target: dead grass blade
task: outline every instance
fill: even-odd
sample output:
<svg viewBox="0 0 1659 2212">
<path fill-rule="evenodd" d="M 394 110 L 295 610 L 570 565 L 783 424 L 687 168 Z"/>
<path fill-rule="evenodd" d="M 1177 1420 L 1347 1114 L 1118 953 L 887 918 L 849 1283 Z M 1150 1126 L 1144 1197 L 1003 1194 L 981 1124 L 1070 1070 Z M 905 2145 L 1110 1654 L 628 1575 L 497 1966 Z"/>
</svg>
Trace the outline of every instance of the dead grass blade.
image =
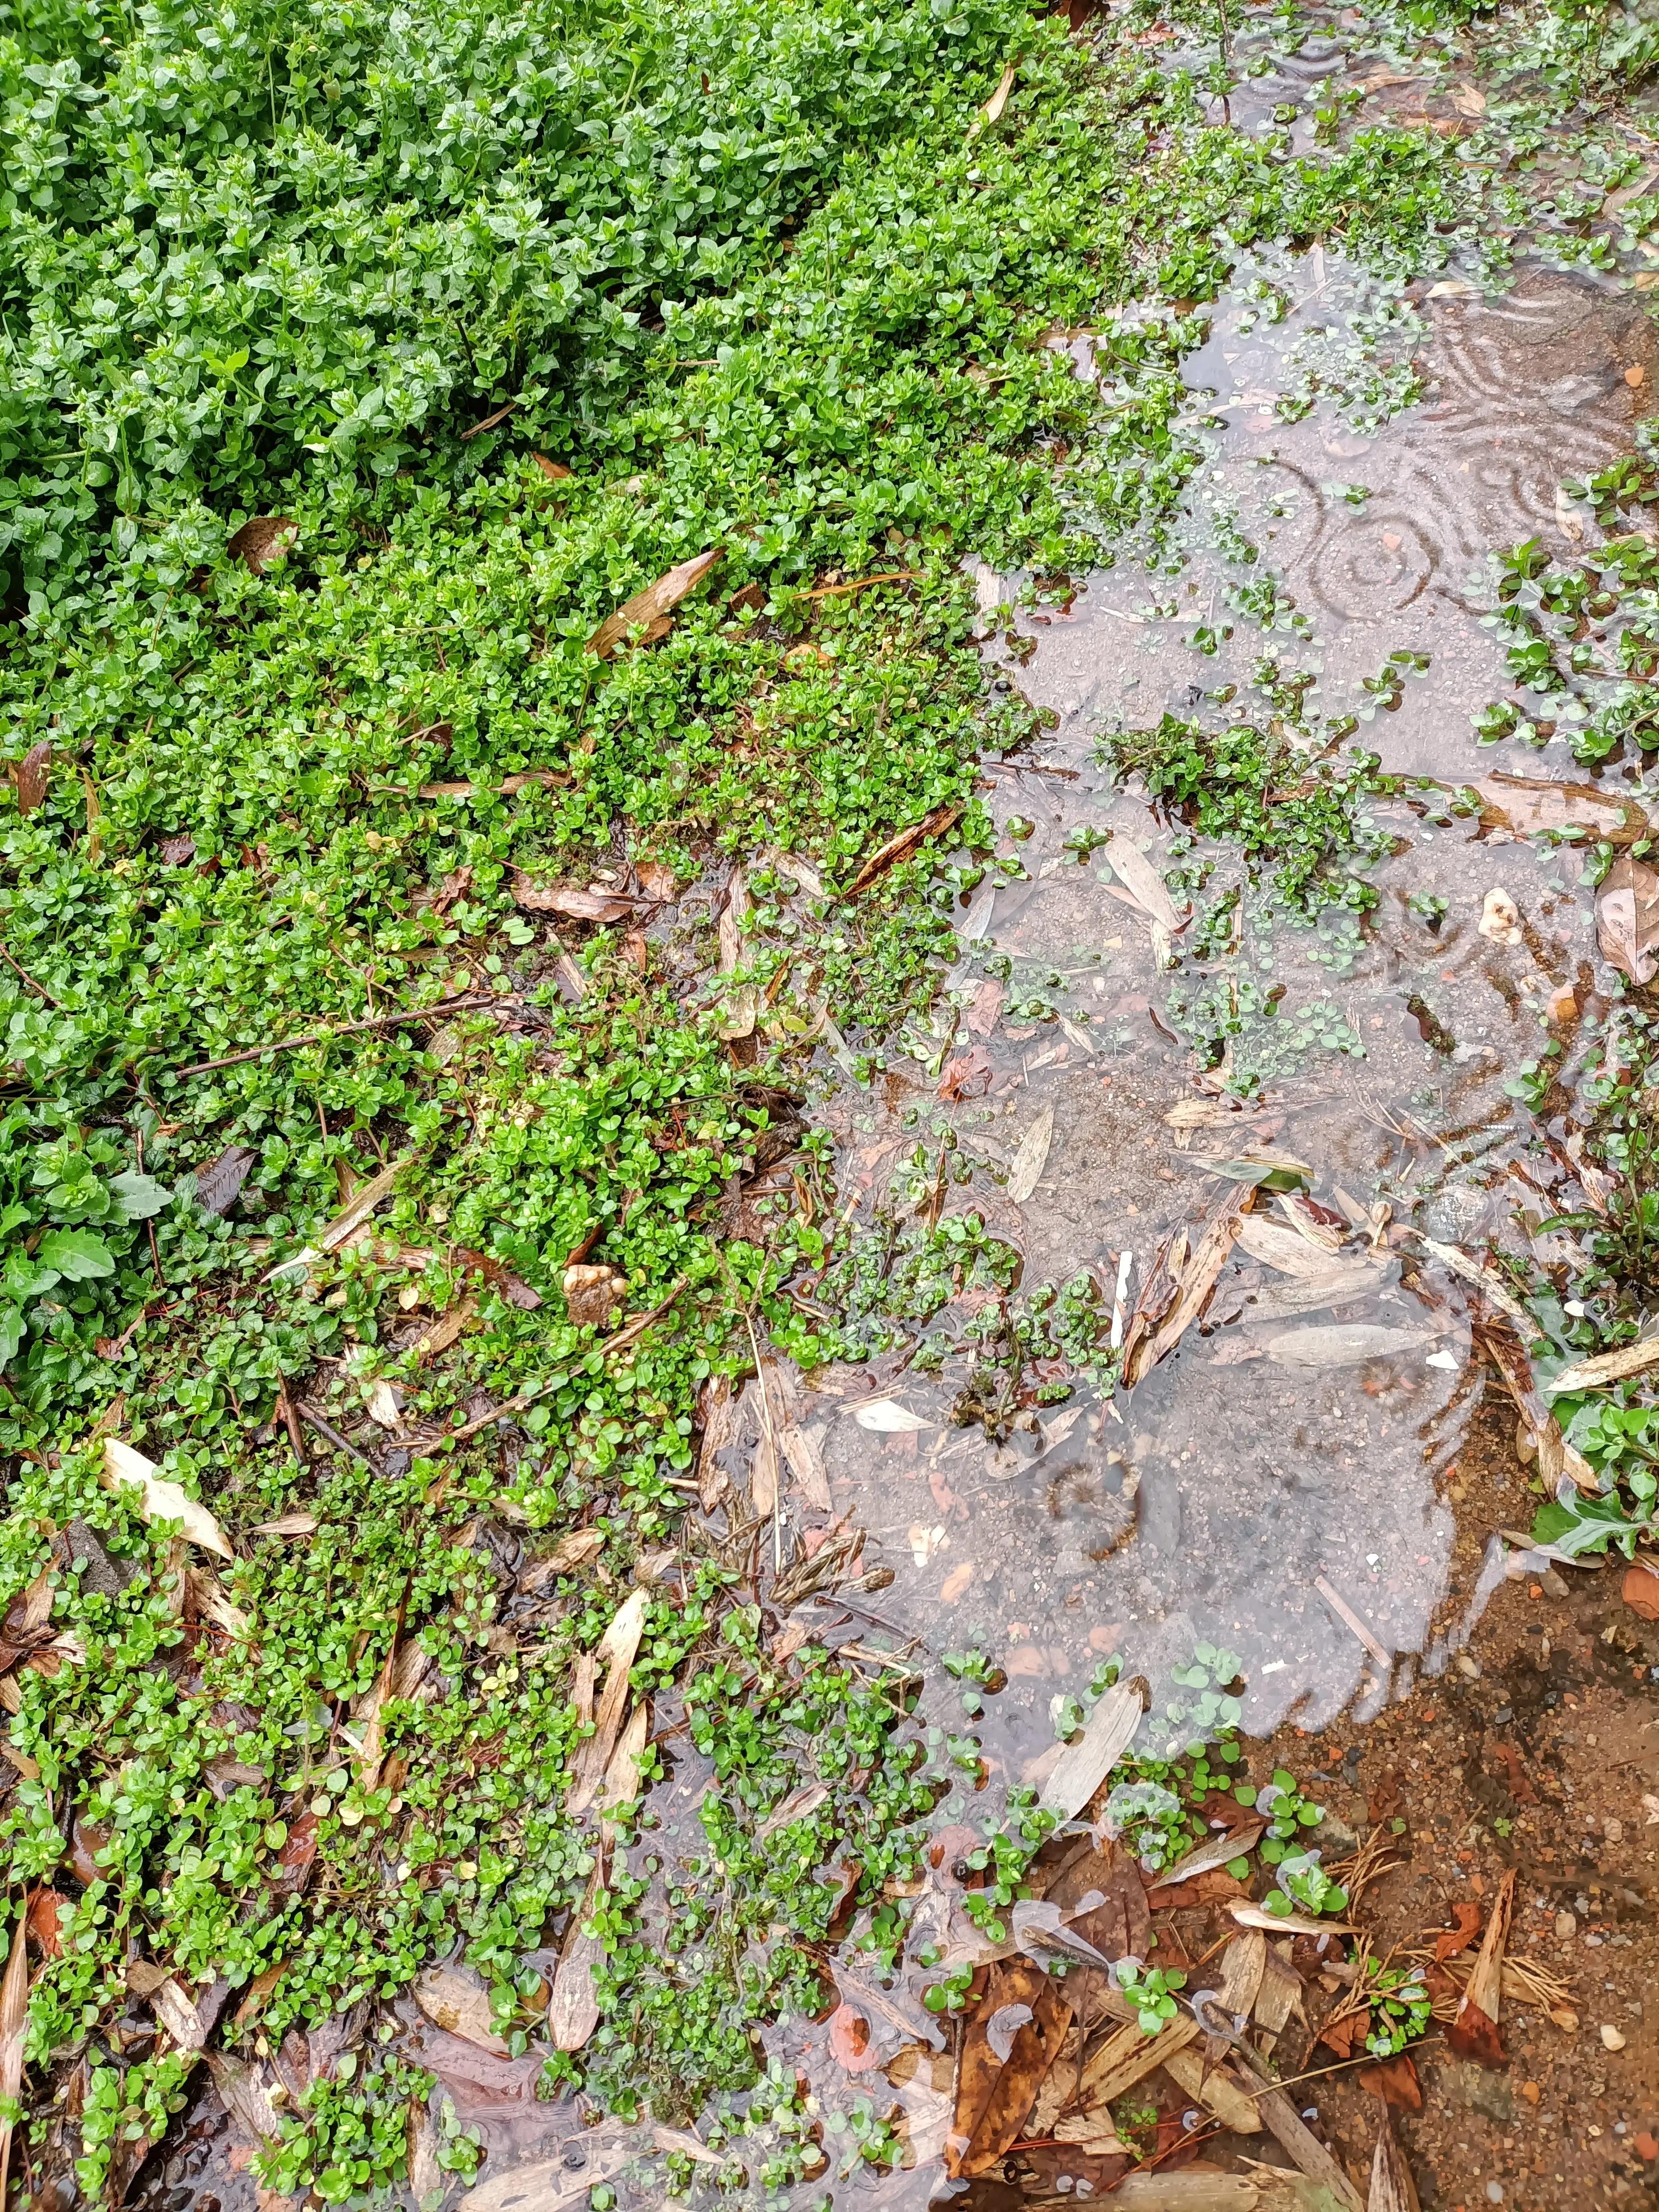
<svg viewBox="0 0 1659 2212">
<path fill-rule="evenodd" d="M 593 1969 L 603 1952 L 599 1939 L 587 1933 L 601 1885 L 605 1860 L 602 1850 L 598 1857 L 580 1905 L 572 1916 L 556 1973 L 548 2010 L 549 2035 L 556 2050 L 568 2052 L 582 2049 L 599 2022 L 599 2005 L 593 1985 Z"/>
</svg>

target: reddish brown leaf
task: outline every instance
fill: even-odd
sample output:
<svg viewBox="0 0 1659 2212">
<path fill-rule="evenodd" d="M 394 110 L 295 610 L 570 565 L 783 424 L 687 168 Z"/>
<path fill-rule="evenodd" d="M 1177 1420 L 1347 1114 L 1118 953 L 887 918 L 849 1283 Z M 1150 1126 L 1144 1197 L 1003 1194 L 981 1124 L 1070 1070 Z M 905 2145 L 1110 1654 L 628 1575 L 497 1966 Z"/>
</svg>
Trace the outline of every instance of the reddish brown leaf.
<svg viewBox="0 0 1659 2212">
<path fill-rule="evenodd" d="M 845 2071 L 854 2075 L 866 2070 L 878 2063 L 878 2045 L 864 2015 L 853 2006 L 843 2002 L 830 2018 L 829 2030 L 831 2053 Z"/>
<path fill-rule="evenodd" d="M 1497 2023 L 1465 1993 L 1456 2017 L 1446 2033 L 1447 2045 L 1459 2056 L 1469 2058 L 1484 2066 L 1498 2069 L 1507 2063 Z"/>
<path fill-rule="evenodd" d="M 1493 1748 L 1506 1769 L 1510 1794 L 1518 1804 L 1536 1804 L 1539 1801 L 1518 1752 L 1513 1743 L 1500 1738 L 1494 1741 Z"/>
<path fill-rule="evenodd" d="M 1370 2013 L 1368 2008 L 1345 2013 L 1322 2027 L 1318 2040 L 1341 2059 L 1346 2059 L 1363 2045 L 1370 2026 Z"/>
<path fill-rule="evenodd" d="M 1451 1907 L 1456 1927 L 1436 1936 L 1433 1956 L 1437 1963 L 1458 1955 L 1480 1936 L 1483 1917 L 1480 1905 L 1468 1901 L 1457 1901 Z"/>
<path fill-rule="evenodd" d="M 939 1096 L 948 1102 L 981 1097 L 989 1089 L 993 1071 L 989 1054 L 982 1046 L 975 1046 L 964 1054 L 954 1058 L 945 1065 L 939 1086 Z"/>
<path fill-rule="evenodd" d="M 26 816 L 36 810 L 44 802 L 49 782 L 52 747 L 50 740 L 40 740 L 27 752 L 16 770 L 17 805 L 20 814 Z"/>
<path fill-rule="evenodd" d="M 278 1894 L 291 1895 L 302 1892 L 308 1882 L 318 1849 L 318 1816 L 308 1812 L 289 1825 L 288 1836 L 277 1855 L 270 1888 Z"/>
<path fill-rule="evenodd" d="M 60 1955 L 61 1945 L 58 1929 L 59 1911 L 65 1900 L 55 1889 L 43 1887 L 36 1892 L 31 1903 L 27 1917 L 27 1933 L 45 1958 L 55 1958 Z"/>
<path fill-rule="evenodd" d="M 966 1012 L 966 1024 L 971 1033 L 981 1037 L 988 1036 L 998 1025 L 1004 999 L 1004 985 L 993 977 L 981 983 Z"/>
<path fill-rule="evenodd" d="M 1356 2078 L 1361 2088 L 1395 2108 L 1415 2112 L 1422 2108 L 1423 2094 L 1414 2064 L 1410 2056 L 1403 2054 L 1359 2069 Z"/>
<path fill-rule="evenodd" d="M 552 459 L 538 450 L 532 455 L 533 461 L 550 481 L 570 480 L 574 473 L 569 468 Z"/>
<path fill-rule="evenodd" d="M 1188 1909 L 1249 1897 L 1251 1893 L 1249 1882 L 1238 1880 L 1224 1868 L 1212 1869 L 1182 1883 L 1159 1886 L 1147 1893 L 1146 1902 L 1151 1911 Z"/>
<path fill-rule="evenodd" d="M 1629 1567 L 1623 1578 L 1622 1594 L 1625 1604 L 1640 1618 L 1648 1621 L 1659 1621 L 1659 1572 L 1645 1562 Z"/>
<path fill-rule="evenodd" d="M 1073 2014 L 1071 1999 L 1036 1962 L 1022 1959 L 994 1966 L 983 1996 L 965 2030 L 958 2068 L 954 2124 L 945 2146 L 946 2172 L 954 2179 L 969 2179 L 990 2172 L 1010 2150 L 1059 2051 Z M 999 2022 L 1012 2029 L 1006 2061 L 999 2057 L 990 2039 Z M 1011 2016 L 1027 2015 L 1016 2028 Z"/>
<path fill-rule="evenodd" d="M 229 557 L 240 560 L 255 576 L 263 575 L 272 562 L 287 554 L 297 541 L 298 526 L 292 518 L 279 516 L 253 517 L 230 538 L 225 550 Z"/>
</svg>

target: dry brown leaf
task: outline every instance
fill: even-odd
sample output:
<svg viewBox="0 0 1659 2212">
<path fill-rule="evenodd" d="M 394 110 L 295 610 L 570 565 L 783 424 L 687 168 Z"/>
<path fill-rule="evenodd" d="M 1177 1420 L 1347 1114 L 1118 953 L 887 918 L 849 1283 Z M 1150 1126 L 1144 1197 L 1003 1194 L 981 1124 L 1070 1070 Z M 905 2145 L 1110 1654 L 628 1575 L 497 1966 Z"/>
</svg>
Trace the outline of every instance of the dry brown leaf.
<svg viewBox="0 0 1659 2212">
<path fill-rule="evenodd" d="M 1240 1223 L 1254 1202 L 1254 1188 L 1246 1185 L 1236 1190 L 1206 1226 L 1179 1273 L 1175 1299 L 1165 1318 L 1137 1341 L 1132 1353 L 1126 1350 L 1124 1372 L 1126 1382 L 1133 1384 L 1145 1378 L 1177 1344 L 1190 1323 L 1199 1316 L 1231 1252 Z"/>
<path fill-rule="evenodd" d="M 627 1276 L 609 1265 L 579 1262 L 566 1266 L 561 1284 L 572 1325 L 605 1329 L 626 1291 Z"/>
<path fill-rule="evenodd" d="M 163 1520 L 180 1523 L 185 1538 L 227 1560 L 234 1560 L 235 1553 L 218 1522 L 208 1509 L 188 1497 L 180 1486 L 161 1478 L 155 1464 L 129 1445 L 112 1437 L 105 1437 L 103 1449 L 103 1481 L 111 1491 L 121 1485 L 136 1485 L 141 1494 L 141 1515 L 147 1523 Z"/>
<path fill-rule="evenodd" d="M 1139 907 L 1154 921 L 1173 935 L 1183 927 L 1183 919 L 1176 907 L 1159 872 L 1133 842 L 1121 832 L 1114 832 L 1103 849 L 1103 854 Z"/>
<path fill-rule="evenodd" d="M 994 2168 L 1015 2142 L 1043 2080 L 1059 2054 L 1073 2018 L 1073 2002 L 1041 1966 L 1023 1958 L 993 1966 L 986 1990 L 964 2032 L 958 2069 L 953 2126 L 945 2143 L 945 2169 L 952 2179 L 973 2179 Z M 1006 2044 L 1006 2057 L 999 2057 L 992 2039 L 1000 2015 L 1022 2015 Z"/>
<path fill-rule="evenodd" d="M 1061 1820 L 1072 1820 L 1089 1802 L 1110 1770 L 1132 1741 L 1146 1711 L 1139 1691 L 1125 1686 L 1109 1689 L 1097 1703 L 1079 1740 L 1066 1747 L 1042 1788 L 1038 1808 L 1057 1814 Z"/>
<path fill-rule="evenodd" d="M 1643 809 L 1634 802 L 1589 784 L 1559 782 L 1551 779 L 1522 777 L 1499 772 L 1473 785 L 1482 803 L 1482 826 L 1507 828 L 1524 836 L 1577 827 L 1585 829 L 1613 844 L 1628 844 L 1649 834 L 1650 823 Z"/>
<path fill-rule="evenodd" d="M 297 542 L 298 525 L 292 518 L 283 516 L 255 516 L 233 533 L 225 548 L 228 556 L 241 561 L 252 574 L 261 577 L 273 562 L 287 555 Z"/>
<path fill-rule="evenodd" d="M 1051 1105 L 1040 1111 L 1023 1136 L 1011 1163 L 1006 1196 L 1015 1205 L 1023 1205 L 1034 1194 L 1048 1160 L 1054 1130 L 1054 1109 Z"/>
<path fill-rule="evenodd" d="M 252 2066 L 218 2051 L 208 2050 L 204 2058 L 220 2100 L 244 2142 L 257 2148 L 272 2144 L 281 2136 L 281 2120 L 271 2094 L 272 2083 L 265 2068 Z"/>
<path fill-rule="evenodd" d="M 645 629 L 647 643 L 666 635 L 671 616 L 722 556 L 722 548 L 714 548 L 680 563 L 631 598 L 603 621 L 587 641 L 586 650 L 603 660 L 611 656 L 635 629 Z"/>
<path fill-rule="evenodd" d="M 21 2091 L 27 2021 L 29 1980 L 27 1956 L 27 1900 L 17 1916 L 3 1978 L 0 1983 L 0 2096 L 6 2114 L 14 2109 Z M 0 2118 L 0 2207 L 4 2204 L 14 2129 L 13 2120 L 7 2117 Z"/>
<path fill-rule="evenodd" d="M 1241 1220 L 1236 1237 L 1237 1248 L 1249 1258 L 1297 1279 L 1323 1279 L 1334 1272 L 1331 1254 L 1311 1243 L 1297 1226 L 1251 1217 Z M 1374 1276 L 1375 1271 L 1361 1262 L 1352 1262 L 1355 1273 Z"/>
<path fill-rule="evenodd" d="M 511 2056 L 510 2046 L 493 2028 L 489 1991 L 477 1976 L 454 1968 L 439 1966 L 429 1969 L 416 1980 L 412 1994 L 422 2012 L 437 2027 L 499 2057 Z"/>
<path fill-rule="evenodd" d="M 857 896 L 898 862 L 908 857 L 924 842 L 939 836 L 955 824 L 965 810 L 959 805 L 944 805 L 933 810 L 923 820 L 902 830 L 886 842 L 865 863 L 849 887 L 848 896 Z"/>
<path fill-rule="evenodd" d="M 1504 1960 L 1513 1911 L 1517 1870 L 1511 1869 L 1505 1872 L 1493 1902 L 1481 1947 L 1455 2018 L 1447 2033 L 1447 2045 L 1460 2056 L 1489 2067 L 1500 2066 L 1505 2063 L 1498 2027 L 1501 2013 Z"/>
<path fill-rule="evenodd" d="M 1181 2018 L 1167 2022 L 1156 2036 L 1148 2037 L 1133 2019 L 1118 2027 L 1091 2055 L 1085 2066 L 1079 2085 L 1079 2099 L 1096 2107 L 1110 2103 L 1163 2063 L 1169 2056 L 1195 2041 L 1200 2032 L 1196 2021 Z"/>
<path fill-rule="evenodd" d="M 1202 2051 L 1190 2047 L 1167 2054 L 1163 2062 L 1164 2069 L 1181 2089 L 1233 2132 L 1248 2135 L 1260 2132 L 1262 2124 L 1254 2096 L 1246 2093 L 1226 2067 L 1209 2065 Z"/>
<path fill-rule="evenodd" d="M 718 973 L 724 977 L 734 976 L 744 964 L 745 951 L 744 923 L 750 907 L 744 871 L 737 866 L 730 876 L 718 926 Z M 729 1041 L 749 1036 L 754 1030 L 759 1004 L 757 990 L 750 985 L 731 989 L 726 995 L 720 1022 L 720 1036 Z"/>
<path fill-rule="evenodd" d="M 27 816 L 38 809 L 44 802 L 49 785 L 52 747 L 50 740 L 41 740 L 28 750 L 17 767 L 15 773 L 16 801 L 20 815 Z"/>
<path fill-rule="evenodd" d="M 1659 1333 L 1574 1364 L 1562 1370 L 1548 1386 L 1553 1395 L 1604 1388 L 1659 1365 Z"/>
<path fill-rule="evenodd" d="M 978 136 L 981 131 L 1000 120 L 1017 78 L 1018 64 L 1011 61 L 1005 67 L 998 84 L 970 126 L 968 135 L 970 140 Z"/>
<path fill-rule="evenodd" d="M 594 1734 L 580 1746 L 572 1769 L 572 1787 L 566 1810 L 573 1818 L 586 1810 L 596 1795 L 615 1747 L 629 1689 L 629 1675 L 641 1642 L 650 1594 L 643 1589 L 634 1591 L 617 1613 L 593 1656 L 607 1670 L 594 1715 Z"/>
<path fill-rule="evenodd" d="M 1297 1368 L 1324 1369 L 1365 1364 L 1373 1359 L 1400 1357 L 1431 1341 L 1435 1331 L 1369 1323 L 1330 1323 L 1309 1326 L 1277 1334 L 1266 1340 L 1266 1354 L 1278 1364 Z"/>
<path fill-rule="evenodd" d="M 729 1377 L 722 1375 L 711 1377 L 704 1389 L 701 1413 L 702 1428 L 696 1468 L 700 1504 L 706 1514 L 714 1511 L 727 1480 L 716 1455 L 731 1444 L 736 1431 L 737 1406 Z"/>
<path fill-rule="evenodd" d="M 554 914 L 568 919 L 607 924 L 628 919 L 635 913 L 635 901 L 626 894 L 566 884 L 539 885 L 523 870 L 514 869 L 513 894 L 515 904 L 527 912 Z"/>
<path fill-rule="evenodd" d="M 538 451 L 534 451 L 531 458 L 547 479 L 554 482 L 570 480 L 574 473 L 569 468 Z"/>
<path fill-rule="evenodd" d="M 649 1732 L 649 1702 L 642 1698 L 637 1701 L 619 1737 L 605 1771 L 596 1806 L 604 1815 L 637 1801 L 641 1792 L 641 1765 Z"/>
<path fill-rule="evenodd" d="M 1613 861 L 1599 889 L 1596 908 L 1597 940 L 1603 957 L 1624 975 L 1640 985 L 1649 983 L 1659 969 L 1659 871 L 1625 854 Z"/>
<path fill-rule="evenodd" d="M 1255 2100 L 1260 2117 L 1302 2172 L 1334 2198 L 1346 2212 L 1364 2212 L 1358 2196 L 1341 2164 L 1307 2127 L 1290 2097 L 1282 2090 L 1273 2087 L 1259 2059 L 1243 2042 L 1235 2047 L 1235 2056 L 1247 2078 L 1254 2076 Z"/>
<path fill-rule="evenodd" d="M 592 1870 L 582 1902 L 570 1919 L 555 1978 L 548 2010 L 549 2036 L 556 2050 L 568 2052 L 582 2049 L 599 2021 L 599 2005 L 593 1985 L 593 1969 L 603 1952 L 599 1940 L 587 1932 L 599 1893 L 605 1861 L 602 1851 Z"/>
<path fill-rule="evenodd" d="M 1385 2104 L 1372 2164 L 1366 2212 L 1420 2212 L 1419 2201 L 1412 2175 L 1395 2136 L 1390 2112 Z"/>
<path fill-rule="evenodd" d="M 1252 1820 L 1200 1844 L 1158 1875 L 1158 1887 L 1172 1886 L 1192 1880 L 1203 1874 L 1225 1867 L 1231 1860 L 1243 1856 L 1255 1848 L 1266 1831 L 1266 1820 Z M 1248 2006 L 1231 2008 L 1248 2010 Z"/>
<path fill-rule="evenodd" d="M 780 1431 L 777 1442 L 790 1471 L 806 1503 L 816 1510 L 827 1513 L 833 1510 L 828 1477 L 816 1433 L 791 1420 Z"/>
</svg>

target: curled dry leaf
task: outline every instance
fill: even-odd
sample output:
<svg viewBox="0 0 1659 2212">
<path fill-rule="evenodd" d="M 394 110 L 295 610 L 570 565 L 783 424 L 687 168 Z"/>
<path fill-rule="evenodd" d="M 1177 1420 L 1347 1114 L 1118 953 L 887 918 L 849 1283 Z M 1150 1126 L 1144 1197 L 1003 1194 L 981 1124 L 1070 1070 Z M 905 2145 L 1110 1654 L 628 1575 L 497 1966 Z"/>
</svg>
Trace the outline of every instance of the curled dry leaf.
<svg viewBox="0 0 1659 2212">
<path fill-rule="evenodd" d="M 1243 1928 L 1317 1937 L 1353 1934 L 1355 1930 L 1348 1924 L 1295 1913 L 1276 1914 L 1248 1901 L 1236 1900 L 1226 1907 L 1236 1923 Z"/>
<path fill-rule="evenodd" d="M 1492 2068 L 1506 2063 L 1498 2032 L 1502 1996 L 1504 1960 L 1513 1911 L 1517 1871 L 1512 1868 L 1504 1874 L 1493 1902 L 1481 1947 L 1446 2039 L 1449 2047 L 1459 2055 Z"/>
<path fill-rule="evenodd" d="M 234 532 L 227 544 L 226 553 L 231 558 L 241 561 L 252 574 L 261 576 L 274 562 L 288 555 L 298 540 L 298 524 L 291 518 L 283 516 L 262 516 L 251 519 Z"/>
<path fill-rule="evenodd" d="M 536 465 L 548 480 L 556 482 L 570 480 L 574 473 L 569 468 L 538 451 L 534 451 L 532 457 Z"/>
<path fill-rule="evenodd" d="M 1645 986 L 1659 969 L 1659 871 L 1625 854 L 1614 861 L 1602 882 L 1597 896 L 1596 916 L 1598 943 L 1604 957 L 1631 981 Z"/>
<path fill-rule="evenodd" d="M 524 870 L 514 870 L 514 903 L 527 912 L 555 914 L 564 918 L 599 923 L 609 923 L 629 919 L 635 911 L 635 901 L 625 894 L 565 884 L 538 885 Z"/>
<path fill-rule="evenodd" d="M 28 750 L 17 767 L 15 773 L 16 798 L 19 814 L 27 816 L 35 811 L 44 803 L 49 783 L 52 747 L 50 740 L 41 740 Z"/>
<path fill-rule="evenodd" d="M 137 1486 L 141 1494 L 141 1515 L 147 1523 L 162 1520 L 179 1522 L 186 1539 L 229 1561 L 236 1556 L 219 1522 L 207 1508 L 188 1497 L 180 1486 L 161 1478 L 155 1465 L 127 1443 L 106 1436 L 103 1449 L 103 1481 L 112 1491 L 124 1484 Z"/>
<path fill-rule="evenodd" d="M 722 548 L 714 548 L 677 565 L 629 599 L 603 621 L 587 641 L 586 650 L 602 659 L 610 658 L 635 630 L 644 629 L 646 642 L 654 642 L 667 634 L 672 612 L 685 599 L 722 556 Z"/>
</svg>

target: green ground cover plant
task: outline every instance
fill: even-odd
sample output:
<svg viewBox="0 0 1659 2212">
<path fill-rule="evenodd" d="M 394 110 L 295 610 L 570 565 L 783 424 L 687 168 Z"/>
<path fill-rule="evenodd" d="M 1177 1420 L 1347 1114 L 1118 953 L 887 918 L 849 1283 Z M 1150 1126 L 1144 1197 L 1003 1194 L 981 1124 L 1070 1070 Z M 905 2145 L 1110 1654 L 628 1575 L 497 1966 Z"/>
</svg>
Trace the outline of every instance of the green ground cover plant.
<svg viewBox="0 0 1659 2212">
<path fill-rule="evenodd" d="M 241 2059 L 459 1955 L 518 2034 L 573 1928 L 597 1930 L 593 2028 L 553 2069 L 618 2108 L 684 2113 L 761 2075 L 760 2026 L 823 2001 L 820 1947 L 840 1927 L 882 1964 L 884 1884 L 905 1880 L 973 1756 L 896 1674 L 872 1681 L 811 1642 L 779 1659 L 751 1571 L 688 1530 L 700 1403 L 766 1340 L 808 1352 L 784 1284 L 842 1252 L 796 1109 L 822 1044 L 859 1070 L 934 988 L 949 921 L 927 884 L 989 849 L 974 763 L 1032 732 L 1030 708 L 985 693 L 965 562 L 1053 578 L 1164 519 L 1196 460 L 1181 363 L 1235 257 L 1252 241 L 1321 239 L 1395 271 L 1478 243 L 1493 178 L 1423 133 L 1378 130 L 1297 155 L 1287 134 L 1211 128 L 1190 72 L 1157 69 L 1128 18 L 1088 45 L 1014 2 L 575 0 L 507 21 L 480 8 L 295 5 L 0 12 L 0 511 L 8 796 L 0 795 L 0 1440 L 9 1485 L 0 1559 L 12 1711 L 0 1828 L 15 1905 L 35 1909 L 24 2107 L 44 2157 L 54 2069 L 84 2063 L 81 2181 L 112 2195 L 192 2087 L 137 1993 L 137 1960 L 197 2001 L 231 1993 L 216 2041 Z M 692 1833 L 658 1834 L 649 1747 L 614 1802 L 568 1809 L 594 1721 L 574 1692 L 635 1589 L 645 1609 L 624 1685 L 708 1778 Z M 335 2197 L 369 2192 L 395 2172 L 398 2074 L 319 2091 L 270 2170 Z M 678 562 L 720 554 L 661 637 L 593 652 L 597 626 Z M 1092 386 L 1045 338 L 1134 298 Z M 743 1178 L 782 1133 L 801 1153 L 793 1206 L 744 1211 Z M 1020 1806 L 983 1820 L 1010 1887 L 1043 1831 Z M 566 1294 L 570 1264 L 609 1271 L 604 1321 Z M 885 839 L 932 821 L 939 831 L 855 892 Z M 324 1232 L 365 1191 L 362 1234 Z M 685 1573 L 651 1567 L 685 1528 Z"/>
</svg>

